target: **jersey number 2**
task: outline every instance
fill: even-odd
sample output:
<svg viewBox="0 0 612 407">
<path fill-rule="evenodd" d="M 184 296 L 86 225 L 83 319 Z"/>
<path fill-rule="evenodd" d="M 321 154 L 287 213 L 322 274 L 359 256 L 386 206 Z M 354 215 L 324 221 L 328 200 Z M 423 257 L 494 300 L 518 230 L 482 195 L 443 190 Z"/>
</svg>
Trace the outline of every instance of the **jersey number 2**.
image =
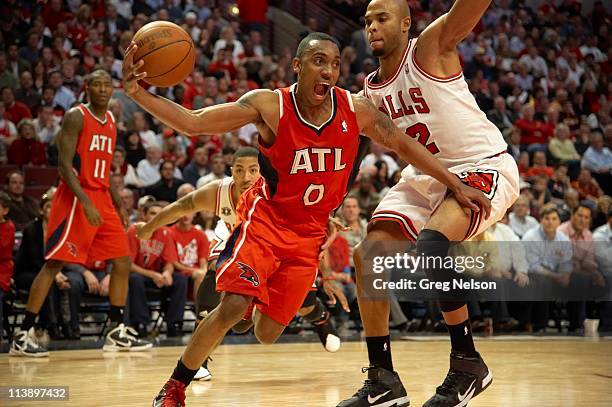
<svg viewBox="0 0 612 407">
<path fill-rule="evenodd" d="M 423 122 L 419 122 L 411 126 L 406 129 L 405 133 L 411 137 L 416 138 L 418 142 L 424 146 L 431 153 L 435 155 L 440 152 L 440 151 L 435 142 L 428 142 L 431 134 L 427 126 Z"/>
<path fill-rule="evenodd" d="M 98 159 L 97 158 L 95 162 L 94 173 L 94 178 L 98 178 L 103 179 L 105 178 L 106 162 L 105 160 Z"/>
</svg>

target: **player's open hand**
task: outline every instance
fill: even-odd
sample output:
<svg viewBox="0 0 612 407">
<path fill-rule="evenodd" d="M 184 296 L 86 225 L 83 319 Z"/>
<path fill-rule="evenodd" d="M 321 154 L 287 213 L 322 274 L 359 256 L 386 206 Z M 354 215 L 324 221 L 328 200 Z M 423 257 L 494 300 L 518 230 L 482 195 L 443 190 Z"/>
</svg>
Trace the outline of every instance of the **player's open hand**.
<svg viewBox="0 0 612 407">
<path fill-rule="evenodd" d="M 329 304 L 335 305 L 338 300 L 343 308 L 347 313 L 351 311 L 346 297 L 342 289 L 335 281 L 331 280 L 323 280 L 323 289 L 329 299 Z"/>
<path fill-rule="evenodd" d="M 87 220 L 92 226 L 96 227 L 100 226 L 103 222 L 102 218 L 99 212 L 95 206 L 90 202 L 84 202 L 83 207 L 84 213 Z"/>
<path fill-rule="evenodd" d="M 124 92 L 129 96 L 134 95 L 139 89 L 138 80 L 144 79 L 148 73 L 145 72 L 139 72 L 140 68 L 144 65 L 144 61 L 140 60 L 134 63 L 133 57 L 138 48 L 135 42 L 131 42 L 126 51 L 123 62 L 122 71 Z"/>
<path fill-rule="evenodd" d="M 329 248 L 335 239 L 338 231 L 349 231 L 352 229 L 345 225 L 338 219 L 333 217 L 329 217 L 327 225 L 327 239 L 320 249 L 319 260 L 321 260 L 325 251 Z"/>
<path fill-rule="evenodd" d="M 459 182 L 457 188 L 453 192 L 457 201 L 461 206 L 472 210 L 476 212 L 484 211 L 485 219 L 489 218 L 491 210 L 491 201 L 485 196 L 483 192 L 475 188 L 466 185 Z"/>
<path fill-rule="evenodd" d="M 146 223 L 144 222 L 139 222 L 134 224 L 134 226 L 136 230 L 136 235 L 139 239 L 144 240 L 149 240 L 151 237 L 153 232 L 149 230 Z"/>
</svg>

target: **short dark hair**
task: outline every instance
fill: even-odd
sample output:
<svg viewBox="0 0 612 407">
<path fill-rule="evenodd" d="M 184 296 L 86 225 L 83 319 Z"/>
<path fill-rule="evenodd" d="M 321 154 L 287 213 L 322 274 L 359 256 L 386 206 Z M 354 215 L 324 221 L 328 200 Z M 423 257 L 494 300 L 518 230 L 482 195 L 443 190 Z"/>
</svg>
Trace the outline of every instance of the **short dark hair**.
<svg viewBox="0 0 612 407">
<path fill-rule="evenodd" d="M 86 76 L 85 81 L 85 83 L 90 83 L 93 79 L 94 78 L 101 75 L 106 76 L 110 79 L 112 79 L 112 77 L 106 70 L 98 68 Z"/>
<path fill-rule="evenodd" d="M 116 145 L 115 150 L 115 152 L 119 152 L 123 154 L 125 156 L 126 156 L 126 152 L 125 148 L 121 145 Z"/>
<path fill-rule="evenodd" d="M 314 32 L 305 36 L 300 42 L 297 48 L 296 55 L 297 59 L 301 59 L 304 53 L 310 46 L 310 42 L 315 40 L 322 41 L 329 41 L 333 43 L 340 49 L 340 44 L 338 40 L 332 36 L 328 34 L 321 32 Z"/>
<path fill-rule="evenodd" d="M 9 208 L 10 206 L 11 200 L 9 196 L 6 192 L 2 191 L 0 191 L 0 206 L 4 208 Z"/>
<path fill-rule="evenodd" d="M 25 181 L 25 177 L 23 172 L 17 169 L 9 171 L 6 175 L 6 181 L 7 185 L 10 181 L 10 179 L 13 175 L 17 174 L 21 176 Z"/>
<path fill-rule="evenodd" d="M 160 172 L 162 169 L 166 164 L 170 164 L 171 165 L 173 170 L 176 168 L 176 164 L 173 161 L 169 160 L 165 160 L 161 163 L 160 168 Z"/>
<path fill-rule="evenodd" d="M 593 210 L 593 207 L 583 201 L 580 201 L 578 205 L 572 210 L 572 215 L 576 213 L 579 209 L 583 208 L 588 209 L 591 214 L 592 214 Z"/>
<path fill-rule="evenodd" d="M 559 209 L 555 204 L 547 204 L 542 207 L 542 208 L 540 212 L 540 217 L 541 219 L 548 215 L 552 213 L 556 213 L 559 218 L 561 217 Z"/>
<path fill-rule="evenodd" d="M 162 203 L 156 200 L 152 200 L 146 202 L 143 208 L 143 213 L 146 214 L 148 213 L 150 209 L 154 207 L 158 207 L 163 208 L 163 207 Z"/>
<path fill-rule="evenodd" d="M 233 162 L 235 162 L 238 158 L 247 157 L 251 157 L 258 158 L 259 151 L 256 148 L 252 147 L 240 147 L 234 154 L 233 158 Z"/>
</svg>

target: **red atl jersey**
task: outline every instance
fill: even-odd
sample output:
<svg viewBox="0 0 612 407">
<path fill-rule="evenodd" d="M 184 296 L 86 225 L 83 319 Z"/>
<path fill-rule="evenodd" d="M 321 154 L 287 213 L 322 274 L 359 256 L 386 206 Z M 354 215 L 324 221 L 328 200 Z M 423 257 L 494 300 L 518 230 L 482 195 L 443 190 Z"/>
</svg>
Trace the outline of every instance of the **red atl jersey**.
<svg viewBox="0 0 612 407">
<path fill-rule="evenodd" d="M 73 162 L 73 167 L 77 172 L 79 181 L 82 187 L 96 189 L 109 189 L 109 180 L 113 154 L 116 142 L 116 127 L 114 118 L 109 110 L 105 114 L 105 119 L 102 121 L 91 112 L 86 105 L 82 104 L 77 107 L 83 113 L 83 128 L 79 136 L 75 156 Z"/>
<path fill-rule="evenodd" d="M 155 231 L 150 240 L 139 240 L 136 235 L 136 229 L 133 224 L 127 232 L 132 260 L 135 264 L 146 269 L 162 272 L 163 267 L 166 263 L 178 261 L 177 251 L 175 245 L 170 229 L 167 227 L 162 227 Z"/>
<path fill-rule="evenodd" d="M 335 87 L 330 92 L 332 107 L 330 117 L 318 127 L 308 122 L 300 115 L 295 94 L 296 85 L 276 90 L 279 94 L 280 119 L 274 144 L 269 147 L 260 140 L 260 165 L 265 184 L 261 193 L 277 216 L 280 225 L 308 234 L 318 234 L 324 230 L 330 213 L 339 207 L 354 180 L 365 145 L 360 144 L 359 129 L 351 97 L 348 91 Z"/>
</svg>

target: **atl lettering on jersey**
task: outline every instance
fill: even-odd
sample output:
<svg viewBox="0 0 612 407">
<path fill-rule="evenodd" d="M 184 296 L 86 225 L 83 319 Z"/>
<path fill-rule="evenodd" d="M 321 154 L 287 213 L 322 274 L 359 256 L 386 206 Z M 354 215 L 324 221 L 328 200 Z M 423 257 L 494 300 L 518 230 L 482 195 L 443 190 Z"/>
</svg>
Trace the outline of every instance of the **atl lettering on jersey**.
<svg viewBox="0 0 612 407">
<path fill-rule="evenodd" d="M 110 111 L 106 111 L 104 121 L 93 114 L 86 105 L 82 104 L 77 107 L 83 115 L 83 127 L 78 140 L 73 163 L 73 167 L 77 174 L 80 184 L 85 188 L 104 189 L 109 188 L 109 180 L 113 154 L 116 143 L 116 130 L 115 121 Z"/>
</svg>

